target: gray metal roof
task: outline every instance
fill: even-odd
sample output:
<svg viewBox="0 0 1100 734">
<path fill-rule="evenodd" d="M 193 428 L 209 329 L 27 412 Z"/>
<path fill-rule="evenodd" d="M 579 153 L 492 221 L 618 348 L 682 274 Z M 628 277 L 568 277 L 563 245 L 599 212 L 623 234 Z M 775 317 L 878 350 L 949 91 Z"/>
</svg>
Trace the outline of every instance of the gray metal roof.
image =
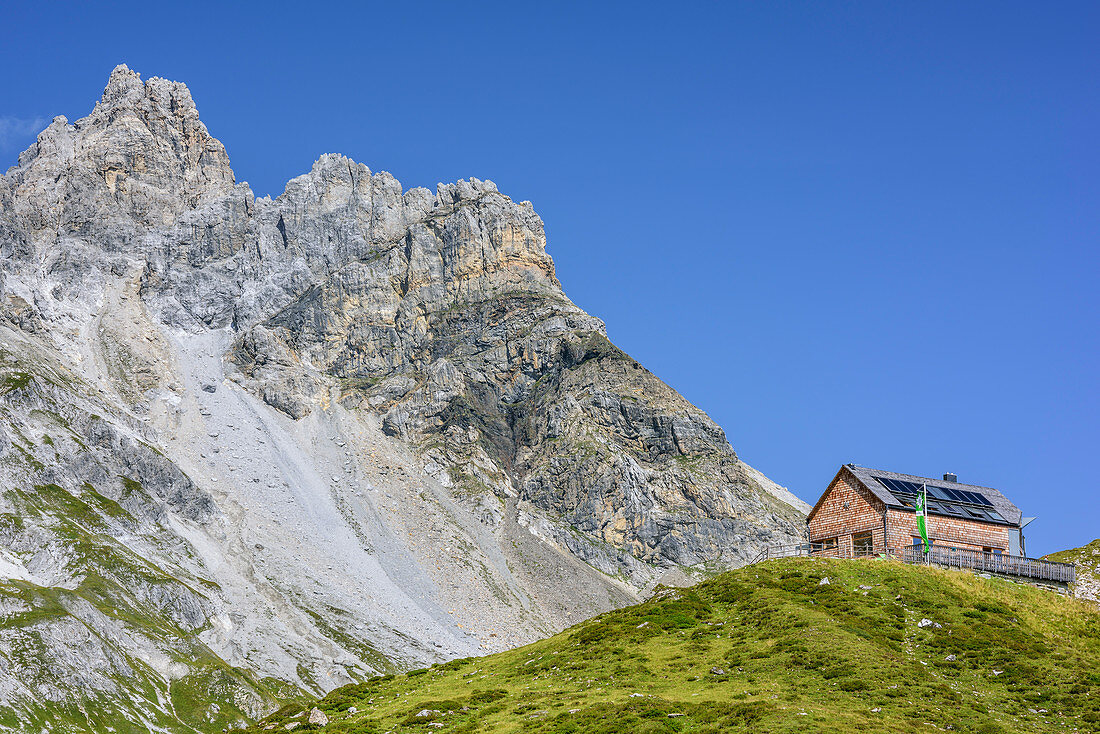
<svg viewBox="0 0 1100 734">
<path fill-rule="evenodd" d="M 855 475 L 866 488 L 887 505 L 897 507 L 906 508 L 905 504 L 898 499 L 882 484 L 874 479 L 877 477 L 882 477 L 921 484 L 925 483 L 936 486 L 979 493 L 991 502 L 998 513 L 1014 526 L 1020 526 L 1022 515 L 1021 510 L 996 489 L 988 487 L 958 483 L 935 478 L 918 476 L 856 466 L 848 463 L 847 468 Z"/>
</svg>

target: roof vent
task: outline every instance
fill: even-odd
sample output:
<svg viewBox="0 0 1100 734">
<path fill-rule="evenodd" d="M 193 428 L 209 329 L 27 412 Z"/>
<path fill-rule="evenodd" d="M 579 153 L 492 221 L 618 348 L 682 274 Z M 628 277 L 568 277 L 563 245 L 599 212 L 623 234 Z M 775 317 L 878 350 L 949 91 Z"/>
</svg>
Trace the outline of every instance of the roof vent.
<svg viewBox="0 0 1100 734">
<path fill-rule="evenodd" d="M 943 480 L 949 482 L 958 483 L 958 478 L 956 474 L 952 473 L 945 473 L 943 476 Z"/>
</svg>

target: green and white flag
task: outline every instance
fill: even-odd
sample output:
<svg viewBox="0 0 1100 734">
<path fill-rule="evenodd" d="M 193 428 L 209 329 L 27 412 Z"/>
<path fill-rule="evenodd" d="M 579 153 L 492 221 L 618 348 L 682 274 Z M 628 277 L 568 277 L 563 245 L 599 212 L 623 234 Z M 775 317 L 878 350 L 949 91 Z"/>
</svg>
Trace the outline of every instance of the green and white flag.
<svg viewBox="0 0 1100 734">
<path fill-rule="evenodd" d="M 923 542 L 923 551 L 926 555 L 929 552 L 930 546 L 927 533 L 926 518 L 927 488 L 926 484 L 922 486 L 922 494 L 917 496 L 916 505 L 916 512 L 918 529 Z"/>
</svg>

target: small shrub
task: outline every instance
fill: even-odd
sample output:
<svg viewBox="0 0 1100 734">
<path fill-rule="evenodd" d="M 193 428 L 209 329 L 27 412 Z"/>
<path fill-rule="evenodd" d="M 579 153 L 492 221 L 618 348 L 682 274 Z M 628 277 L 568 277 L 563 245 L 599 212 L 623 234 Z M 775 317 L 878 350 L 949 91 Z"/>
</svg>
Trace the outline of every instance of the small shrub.
<svg viewBox="0 0 1100 734">
<path fill-rule="evenodd" d="M 470 697 L 470 701 L 477 703 L 488 703 L 497 701 L 507 696 L 507 692 L 503 689 L 490 689 L 473 693 Z"/>
</svg>

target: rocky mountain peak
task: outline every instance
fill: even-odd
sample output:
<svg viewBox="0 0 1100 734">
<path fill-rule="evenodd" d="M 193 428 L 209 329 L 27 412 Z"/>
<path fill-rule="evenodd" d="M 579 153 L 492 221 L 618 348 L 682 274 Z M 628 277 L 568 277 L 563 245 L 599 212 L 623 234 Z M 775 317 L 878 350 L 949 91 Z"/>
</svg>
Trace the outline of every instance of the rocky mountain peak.
<svg viewBox="0 0 1100 734">
<path fill-rule="evenodd" d="M 185 84 L 154 77 L 142 83 L 139 75 L 122 64 L 113 70 L 99 102 L 89 115 L 70 125 L 64 117 L 57 117 L 7 175 L 13 187 L 24 195 L 16 197 L 16 213 L 27 217 L 32 232 L 44 230 L 77 232 L 86 229 L 96 209 L 108 208 L 142 226 L 170 224 L 182 213 L 231 190 L 236 180 L 223 144 L 208 133 Z M 48 212 L 18 209 L 18 201 L 49 202 Z"/>
<path fill-rule="evenodd" d="M 276 198 L 258 198 L 236 181 L 224 148 L 202 123 L 187 86 L 118 66 L 91 113 L 74 123 L 58 117 L 0 181 L 0 539 L 13 553 L 0 567 L 64 596 L 90 578 L 99 607 L 74 620 L 0 576 L 0 608 L 49 609 L 31 632 L 40 658 L 4 662 L 29 645 L 0 633 L 0 694 L 27 680 L 42 681 L 12 704 L 27 713 L 46 700 L 71 704 L 132 686 L 134 660 L 152 672 L 133 711 L 178 717 L 161 704 L 179 677 L 222 707 L 213 731 L 235 726 L 250 700 L 248 718 L 277 704 L 271 693 L 225 671 L 240 670 L 315 691 L 380 672 L 530 641 L 550 629 L 625 602 L 657 581 L 747 560 L 765 543 L 797 542 L 804 528 L 803 506 L 741 460 L 711 419 L 608 340 L 604 324 L 569 301 L 557 279 L 539 214 L 477 178 L 406 191 L 394 177 L 334 153 L 323 155 Z M 69 644 L 75 629 L 97 629 L 93 679 Z M 148 622 L 140 629 L 120 628 L 114 610 Z"/>
<path fill-rule="evenodd" d="M 101 98 L 101 103 L 109 106 L 118 105 L 123 99 L 134 98 L 143 94 L 144 84 L 140 78 L 140 74 L 130 69 L 125 63 L 116 66 L 111 73 Z"/>
<path fill-rule="evenodd" d="M 119 64 L 111 73 L 100 100 L 91 114 L 77 123 L 77 127 L 91 132 L 96 128 L 104 128 L 117 124 L 129 115 L 135 115 L 153 137 L 174 138 L 181 135 L 189 144 L 202 143 L 214 148 L 222 147 L 220 142 L 211 137 L 201 120 L 189 89 L 184 83 L 153 76 L 143 83 L 139 73 L 130 69 L 124 64 Z M 223 161 L 228 170 L 228 158 Z"/>
</svg>

